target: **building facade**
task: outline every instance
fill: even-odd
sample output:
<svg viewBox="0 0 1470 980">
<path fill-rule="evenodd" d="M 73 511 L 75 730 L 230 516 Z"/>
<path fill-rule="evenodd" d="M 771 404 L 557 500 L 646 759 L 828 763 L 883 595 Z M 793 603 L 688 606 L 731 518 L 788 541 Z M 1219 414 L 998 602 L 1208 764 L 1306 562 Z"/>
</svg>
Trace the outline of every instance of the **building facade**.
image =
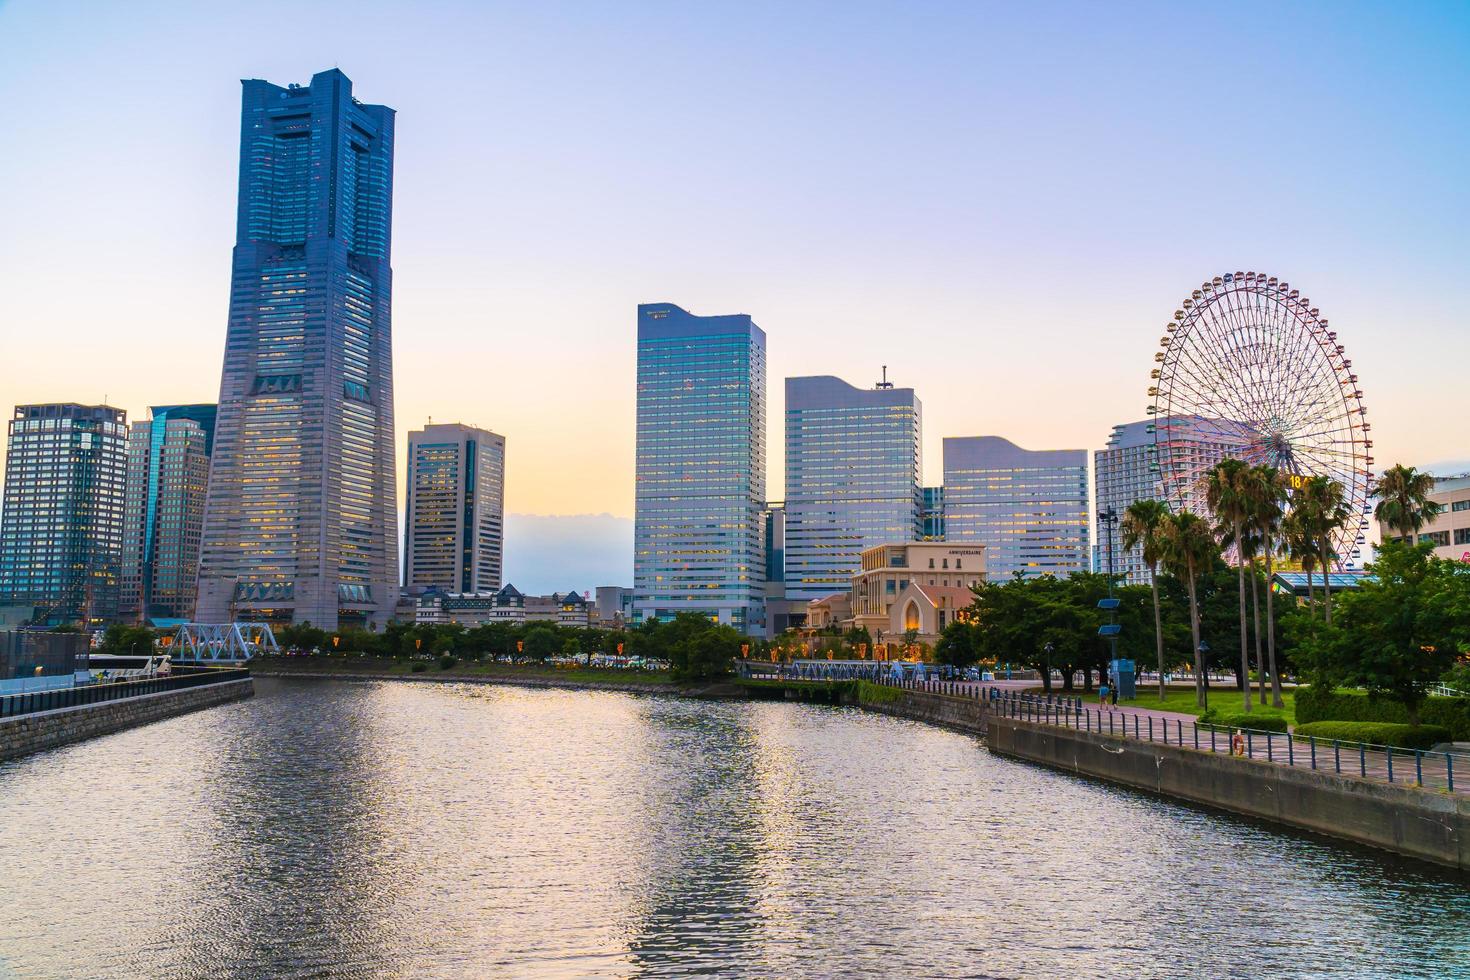
<svg viewBox="0 0 1470 980">
<path fill-rule="evenodd" d="M 1149 584 L 1151 580 L 1149 569 L 1143 561 L 1141 545 L 1125 551 L 1122 547 L 1121 524 L 1124 513 L 1131 504 L 1140 499 L 1162 499 L 1154 438 L 1155 427 L 1152 420 L 1116 425 L 1105 448 L 1094 453 L 1094 487 L 1097 514 L 1101 514 L 1112 508 L 1120 521 L 1113 529 L 1113 573 L 1123 577 L 1128 584 Z M 1108 569 L 1108 525 L 1098 521 L 1095 570 L 1106 573 Z"/>
<path fill-rule="evenodd" d="M 243 81 L 237 238 L 233 257 L 230 311 L 200 567 L 197 618 L 213 623 L 242 618 L 280 623 L 309 621 L 320 628 L 384 625 L 394 613 L 399 581 L 391 342 L 391 216 L 394 110 L 356 101 L 349 78 L 336 69 L 314 75 L 309 85 L 282 87 L 258 80 Z"/>
<path fill-rule="evenodd" d="M 919 539 L 923 533 L 921 473 L 921 407 L 913 389 L 883 385 L 863 390 L 830 375 L 785 379 L 785 597 L 810 602 L 845 587 L 859 567 L 863 552 L 878 543 Z"/>
<path fill-rule="evenodd" d="M 167 619 L 192 619 L 215 419 L 215 405 L 154 406 L 149 420 L 133 423 L 129 438 L 121 584 L 120 618 L 140 622 Z"/>
<path fill-rule="evenodd" d="M 490 431 L 457 424 L 431 424 L 408 435 L 404 588 L 413 591 L 428 589 L 465 593 L 496 592 L 501 588 L 503 571 L 505 438 Z"/>
<path fill-rule="evenodd" d="M 748 315 L 697 316 L 669 303 L 639 305 L 637 332 L 637 445 L 636 449 L 634 619 L 669 619 L 681 612 L 698 613 L 754 636 L 764 632 L 764 569 L 766 337 Z"/>
<path fill-rule="evenodd" d="M 0 606 L 21 608 L 14 618 L 34 625 L 96 627 L 118 619 L 128 453 L 126 413 L 117 407 L 64 404 L 17 405 L 9 422 L 3 510 L 0 514 Z"/>
<path fill-rule="evenodd" d="M 973 598 L 970 588 L 987 580 L 988 550 L 983 543 L 925 542 L 892 542 L 867 549 L 861 556 L 860 569 L 850 580 L 852 625 L 866 629 L 876 643 L 883 643 L 908 627 L 894 628 L 903 621 L 903 613 L 894 611 L 901 597 L 913 586 L 922 586 L 929 598 L 916 598 L 919 608 L 947 609 L 946 622 L 952 621 L 952 611 L 968 606 Z"/>
<path fill-rule="evenodd" d="M 445 593 L 434 590 L 417 597 L 415 621 L 421 624 L 457 624 L 471 627 L 492 623 L 519 624 L 543 622 L 570 627 L 589 627 L 596 615 L 595 605 L 583 594 L 573 591 L 542 596 L 525 595 L 510 584 L 495 592 L 463 593 Z"/>
<path fill-rule="evenodd" d="M 944 486 L 922 487 L 922 507 L 921 518 L 922 532 L 921 539 L 927 541 L 945 541 L 944 509 Z"/>
<path fill-rule="evenodd" d="M 1090 568 L 1088 467 L 1086 450 L 1028 451 L 998 436 L 943 439 L 945 541 L 951 543 L 979 543 L 986 546 L 987 575 L 991 581 L 1006 581 L 1018 572 L 1026 576 L 1052 574 L 1061 577 Z"/>
<path fill-rule="evenodd" d="M 1470 563 L 1470 473 L 1454 476 L 1437 478 L 1429 499 L 1442 505 L 1441 513 L 1421 529 L 1416 536 L 1416 543 L 1430 542 L 1434 547 L 1434 553 L 1437 557 Z M 1381 540 L 1395 539 L 1399 535 L 1380 522 L 1378 526 Z"/>
<path fill-rule="evenodd" d="M 632 588 L 621 586 L 597 586 L 595 590 L 593 611 L 598 625 L 605 628 L 620 628 L 632 622 L 633 592 Z"/>
</svg>

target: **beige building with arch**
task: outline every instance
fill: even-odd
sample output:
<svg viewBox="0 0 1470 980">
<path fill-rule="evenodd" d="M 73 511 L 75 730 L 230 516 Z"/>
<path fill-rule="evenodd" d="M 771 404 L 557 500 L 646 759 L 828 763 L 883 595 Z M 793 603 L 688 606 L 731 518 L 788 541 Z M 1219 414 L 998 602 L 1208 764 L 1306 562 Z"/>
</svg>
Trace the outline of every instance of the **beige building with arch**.
<svg viewBox="0 0 1470 980">
<path fill-rule="evenodd" d="M 986 580 L 985 545 L 977 543 L 906 542 L 876 546 L 862 552 L 860 571 L 851 579 L 852 625 L 867 629 L 877 643 L 901 635 L 911 628 L 918 630 L 921 642 L 932 642 L 959 610 L 968 607 L 973 597 L 969 588 Z"/>
</svg>

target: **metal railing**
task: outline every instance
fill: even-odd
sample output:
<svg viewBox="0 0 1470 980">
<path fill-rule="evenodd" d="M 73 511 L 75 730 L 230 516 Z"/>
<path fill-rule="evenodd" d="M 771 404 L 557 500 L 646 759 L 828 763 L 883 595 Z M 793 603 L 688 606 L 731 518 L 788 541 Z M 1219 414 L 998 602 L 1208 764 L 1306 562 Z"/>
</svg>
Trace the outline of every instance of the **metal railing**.
<svg viewBox="0 0 1470 980">
<path fill-rule="evenodd" d="M 1109 736 L 1158 743 L 1205 752 L 1222 753 L 1276 764 L 1356 776 L 1365 779 L 1455 791 L 1456 753 L 1404 748 L 1360 742 L 1324 739 L 1284 732 L 1237 728 L 1191 722 L 1187 730 L 1181 720 L 1137 713 L 1086 707 L 1074 699 L 1059 701 L 991 688 L 990 709 L 1004 717 Z M 1461 774 L 1470 758 L 1460 757 Z M 1462 779 L 1461 792 L 1470 791 Z"/>
<path fill-rule="evenodd" d="M 207 669 L 194 672 L 181 672 L 139 681 L 125 681 L 94 683 L 73 687 L 0 696 L 0 718 L 14 717 L 44 711 L 81 706 L 248 678 L 251 674 L 245 669 Z"/>
</svg>

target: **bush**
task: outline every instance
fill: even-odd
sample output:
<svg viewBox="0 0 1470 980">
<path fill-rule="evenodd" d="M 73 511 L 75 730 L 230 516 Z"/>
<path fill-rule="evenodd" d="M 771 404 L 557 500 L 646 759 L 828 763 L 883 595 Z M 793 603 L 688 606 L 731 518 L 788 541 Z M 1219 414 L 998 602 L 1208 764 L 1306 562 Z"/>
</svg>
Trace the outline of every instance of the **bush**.
<svg viewBox="0 0 1470 980">
<path fill-rule="evenodd" d="M 1295 714 L 1299 724 L 1327 721 L 1339 721 L 1408 724 L 1407 710 L 1397 702 L 1382 698 L 1374 698 L 1362 693 L 1322 690 L 1315 686 L 1298 689 L 1295 696 Z M 1470 698 L 1452 698 L 1431 696 L 1421 705 L 1420 723 L 1448 728 L 1454 740 L 1470 740 Z"/>
<path fill-rule="evenodd" d="M 1443 726 L 1431 725 L 1412 726 L 1404 724 L 1372 722 L 1328 721 L 1318 721 L 1296 726 L 1296 736 L 1341 741 L 1364 742 L 1371 744 L 1411 749 L 1427 749 L 1438 743 L 1450 741 L 1450 731 Z"/>
<path fill-rule="evenodd" d="M 441 670 L 446 670 L 452 668 L 457 663 L 457 659 L 453 655 L 445 654 L 439 657 L 438 663 Z"/>
<path fill-rule="evenodd" d="M 410 670 L 415 673 L 427 671 L 427 664 L 420 660 L 416 660 L 411 665 Z"/>
<path fill-rule="evenodd" d="M 1287 720 L 1283 716 L 1274 715 L 1235 713 L 1224 713 L 1212 708 L 1201 715 L 1198 722 L 1201 726 L 1221 730 L 1248 729 L 1260 731 L 1284 732 L 1288 730 Z"/>
</svg>

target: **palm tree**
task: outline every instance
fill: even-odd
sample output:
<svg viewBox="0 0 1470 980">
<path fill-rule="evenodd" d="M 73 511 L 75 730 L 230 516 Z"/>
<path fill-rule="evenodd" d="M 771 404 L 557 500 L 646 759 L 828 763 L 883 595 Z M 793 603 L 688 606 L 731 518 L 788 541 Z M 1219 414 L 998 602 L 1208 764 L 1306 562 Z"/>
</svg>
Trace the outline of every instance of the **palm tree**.
<svg viewBox="0 0 1470 980">
<path fill-rule="evenodd" d="M 1218 553 L 1214 536 L 1207 522 L 1196 514 L 1184 510 L 1169 516 L 1163 526 L 1162 562 L 1173 574 L 1186 581 L 1190 601 L 1191 629 L 1196 682 L 1197 705 L 1202 708 L 1208 708 L 1207 689 L 1204 684 L 1205 666 L 1201 649 L 1199 606 L 1197 592 L 1198 573 L 1209 566 Z"/>
<path fill-rule="evenodd" d="M 1413 538 L 1424 525 L 1434 519 L 1443 510 L 1443 504 L 1429 499 L 1429 494 L 1433 491 L 1435 480 L 1432 475 L 1401 464 L 1397 464 L 1384 472 L 1372 489 L 1372 495 L 1380 499 L 1373 514 L 1379 521 L 1413 544 Z"/>
<path fill-rule="evenodd" d="M 1316 567 L 1316 540 L 1310 529 L 1306 501 L 1295 499 L 1290 511 L 1283 519 L 1281 525 L 1281 550 L 1293 561 L 1301 565 L 1307 577 L 1309 616 L 1315 617 L 1315 602 L 1314 571 Z"/>
<path fill-rule="evenodd" d="M 1272 688 L 1272 703 L 1275 708 L 1284 707 L 1281 684 L 1277 669 L 1274 623 L 1274 605 L 1271 584 L 1274 577 L 1274 558 L 1277 550 L 1278 538 L 1282 535 L 1283 507 L 1287 492 L 1287 485 L 1284 475 L 1274 467 L 1259 465 L 1253 469 L 1255 483 L 1253 522 L 1256 531 L 1261 537 L 1261 550 L 1265 563 L 1267 623 L 1267 649 Z"/>
<path fill-rule="evenodd" d="M 1155 499 L 1140 499 L 1128 506 L 1121 521 L 1123 535 L 1122 546 L 1125 551 L 1141 546 L 1141 558 L 1149 568 L 1155 617 L 1159 696 L 1161 701 L 1166 699 L 1164 647 L 1158 583 L 1158 567 L 1164 553 L 1166 525 L 1169 519 L 1169 510 L 1163 502 Z"/>
<path fill-rule="evenodd" d="M 1219 522 L 1217 532 L 1222 540 L 1235 543 L 1237 552 L 1240 635 L 1240 682 L 1244 698 L 1244 712 L 1252 711 L 1249 671 L 1247 620 L 1245 593 L 1245 561 L 1241 545 L 1244 526 L 1251 516 L 1251 491 L 1248 464 L 1238 459 L 1225 458 L 1205 473 L 1207 504 Z"/>
<path fill-rule="evenodd" d="M 1331 600 L 1330 571 L 1335 556 L 1331 546 L 1331 538 L 1344 528 L 1353 515 L 1346 502 L 1343 485 L 1325 475 L 1308 478 L 1297 494 L 1298 506 L 1305 505 L 1308 526 L 1316 543 L 1316 556 L 1323 569 L 1324 591 L 1324 621 L 1331 624 Z"/>
<path fill-rule="evenodd" d="M 1250 522 L 1245 526 L 1238 548 L 1242 562 L 1248 564 L 1251 587 L 1251 613 L 1254 638 L 1254 661 L 1258 676 L 1258 697 L 1261 704 L 1266 704 L 1265 686 L 1266 674 L 1262 645 L 1260 606 L 1260 576 L 1257 562 L 1265 543 L 1264 537 L 1256 527 L 1255 518 L 1256 501 L 1251 502 L 1252 513 Z M 1253 470 L 1247 474 L 1253 480 L 1255 475 Z"/>
</svg>

